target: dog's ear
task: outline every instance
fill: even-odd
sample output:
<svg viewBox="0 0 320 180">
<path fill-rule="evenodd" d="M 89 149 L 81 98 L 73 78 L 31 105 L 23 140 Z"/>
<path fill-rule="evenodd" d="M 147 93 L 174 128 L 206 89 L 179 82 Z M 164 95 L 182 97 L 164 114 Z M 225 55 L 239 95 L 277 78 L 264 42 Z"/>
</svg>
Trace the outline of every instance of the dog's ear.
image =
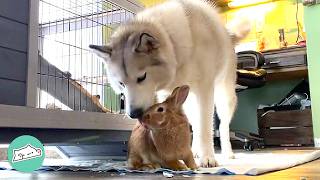
<svg viewBox="0 0 320 180">
<path fill-rule="evenodd" d="M 184 85 L 183 86 L 175 88 L 171 95 L 170 95 L 168 99 L 171 105 L 172 105 L 177 108 L 180 108 L 182 106 L 186 99 L 189 93 L 190 88 L 188 87 L 190 86 Z"/>
<path fill-rule="evenodd" d="M 135 49 L 135 52 L 142 53 L 150 53 L 154 50 L 158 49 L 160 45 L 159 41 L 154 37 L 151 35 L 147 33 L 140 33 L 136 41 Z"/>
<path fill-rule="evenodd" d="M 105 58 L 109 58 L 111 56 L 112 50 L 111 46 L 109 45 L 89 45 L 89 48 L 96 54 L 100 57 Z"/>
</svg>

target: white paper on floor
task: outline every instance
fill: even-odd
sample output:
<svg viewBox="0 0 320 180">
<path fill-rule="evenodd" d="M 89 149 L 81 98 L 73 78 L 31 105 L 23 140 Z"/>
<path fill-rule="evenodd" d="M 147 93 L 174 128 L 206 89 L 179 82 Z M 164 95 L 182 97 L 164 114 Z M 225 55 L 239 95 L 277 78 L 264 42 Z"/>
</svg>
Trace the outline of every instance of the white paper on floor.
<svg viewBox="0 0 320 180">
<path fill-rule="evenodd" d="M 316 159 L 320 158 L 320 150 L 316 151 L 308 151 L 297 154 L 293 154 L 291 153 L 287 154 L 281 153 L 239 153 L 235 154 L 235 159 L 229 159 L 227 160 L 222 158 L 222 156 L 217 156 L 216 158 L 218 162 L 219 166 L 214 168 L 199 168 L 200 173 L 212 173 L 216 172 L 218 168 L 223 168 L 230 172 L 234 174 L 257 175 L 268 172 L 285 169 L 292 167 L 312 161 Z"/>
<path fill-rule="evenodd" d="M 320 150 L 316 151 L 304 151 L 297 154 L 290 153 L 287 151 L 288 153 L 258 153 L 254 152 L 248 153 L 235 153 L 235 159 L 223 159 L 221 155 L 217 153 L 216 158 L 220 167 L 208 168 L 201 168 L 197 171 L 174 171 L 166 169 L 159 169 L 151 171 L 142 171 L 130 170 L 126 168 L 126 162 L 119 162 L 102 160 L 90 161 L 53 161 L 45 160 L 43 165 L 40 170 L 45 171 L 49 171 L 53 170 L 56 171 L 63 170 L 80 171 L 78 170 L 85 171 L 101 172 L 112 171 L 116 171 L 120 173 L 135 172 L 145 173 L 168 172 L 175 174 L 190 175 L 199 173 L 202 174 L 219 174 L 232 175 L 237 174 L 254 175 L 258 175 L 263 173 L 285 169 L 309 162 L 314 160 L 320 158 Z M 0 162 L 0 171 L 3 170 L 10 169 L 10 165 L 8 163 Z"/>
</svg>

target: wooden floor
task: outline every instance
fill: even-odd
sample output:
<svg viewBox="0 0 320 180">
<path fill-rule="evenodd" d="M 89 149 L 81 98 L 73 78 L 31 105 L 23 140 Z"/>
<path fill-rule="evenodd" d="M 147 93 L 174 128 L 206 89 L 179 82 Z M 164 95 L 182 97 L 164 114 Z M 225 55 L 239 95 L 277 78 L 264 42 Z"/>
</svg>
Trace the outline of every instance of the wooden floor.
<svg viewBox="0 0 320 180">
<path fill-rule="evenodd" d="M 60 179 L 58 180 L 75 179 L 79 180 L 82 179 L 127 179 L 125 180 L 150 179 L 154 180 L 167 179 L 161 174 L 154 175 L 136 174 L 130 174 L 120 175 L 117 173 L 102 173 L 80 172 L 35 172 L 30 174 L 15 172 L 17 171 L 0 171 L 0 179 L 4 178 L 9 179 L 27 179 Z M 265 180 L 274 179 L 279 180 L 283 179 L 288 180 L 315 180 L 320 179 L 320 159 L 319 159 L 312 162 L 285 170 L 269 173 L 263 175 L 257 176 L 231 175 L 227 176 L 207 175 L 196 175 L 191 177 L 175 176 L 170 179 L 194 179 L 205 180 L 209 179 L 224 180 L 234 179 L 238 180 L 247 179 L 261 179 Z M 281 153 L 285 151 L 280 150 L 275 151 L 274 150 L 271 152 L 277 152 Z M 298 152 L 296 151 L 289 151 L 292 152 Z"/>
</svg>

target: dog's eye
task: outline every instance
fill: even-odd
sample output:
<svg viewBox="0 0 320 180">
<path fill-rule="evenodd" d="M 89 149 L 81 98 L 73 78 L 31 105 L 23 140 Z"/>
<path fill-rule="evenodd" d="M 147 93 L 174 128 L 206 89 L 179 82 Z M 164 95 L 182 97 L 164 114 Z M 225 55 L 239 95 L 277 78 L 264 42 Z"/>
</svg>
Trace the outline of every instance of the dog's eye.
<svg viewBox="0 0 320 180">
<path fill-rule="evenodd" d="M 119 84 L 123 87 L 121 88 L 125 88 L 125 84 L 124 83 L 119 81 Z"/>
<path fill-rule="evenodd" d="M 137 79 L 137 83 L 139 83 L 143 82 L 146 78 L 146 73 L 144 73 L 144 75 L 138 78 Z"/>
<path fill-rule="evenodd" d="M 164 110 L 164 108 L 163 107 L 159 107 L 157 110 L 157 112 L 163 112 Z"/>
</svg>

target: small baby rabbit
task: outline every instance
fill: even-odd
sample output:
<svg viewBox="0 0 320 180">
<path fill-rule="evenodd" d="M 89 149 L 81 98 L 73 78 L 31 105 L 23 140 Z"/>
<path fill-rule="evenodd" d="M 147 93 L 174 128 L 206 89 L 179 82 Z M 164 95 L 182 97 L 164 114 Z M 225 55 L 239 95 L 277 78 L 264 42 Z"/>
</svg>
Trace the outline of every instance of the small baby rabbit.
<svg viewBox="0 0 320 180">
<path fill-rule="evenodd" d="M 146 111 L 133 130 L 129 141 L 128 160 L 128 168 L 140 170 L 148 170 L 162 167 L 177 170 L 184 170 L 188 168 L 193 169 L 197 169 L 197 166 L 194 160 L 191 148 L 191 136 L 189 123 L 187 118 L 182 109 L 182 106 L 188 96 L 189 90 L 189 86 L 182 86 L 176 88 L 168 98 L 162 103 L 155 104 Z M 185 164 L 184 164 L 178 160 L 183 160 Z"/>
</svg>

